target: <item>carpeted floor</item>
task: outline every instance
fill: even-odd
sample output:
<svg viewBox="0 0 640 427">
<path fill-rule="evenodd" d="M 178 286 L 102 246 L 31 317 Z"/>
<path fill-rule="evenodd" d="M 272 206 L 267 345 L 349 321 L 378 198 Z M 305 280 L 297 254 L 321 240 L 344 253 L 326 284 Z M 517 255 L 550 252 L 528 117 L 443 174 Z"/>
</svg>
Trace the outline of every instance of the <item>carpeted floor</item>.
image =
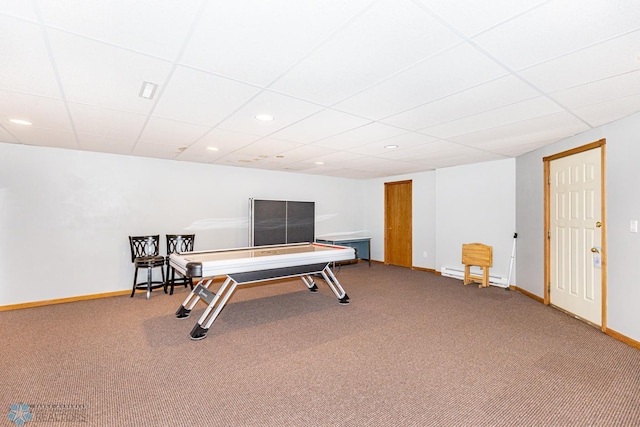
<svg viewBox="0 0 640 427">
<path fill-rule="evenodd" d="M 1 425 L 16 426 L 9 418 L 32 415 L 25 425 L 132 426 L 636 426 L 640 425 L 640 352 L 571 317 L 516 292 L 493 287 L 483 289 L 434 274 L 390 266 L 360 264 L 341 267 L 337 276 L 351 298 L 351 305 L 341 306 L 323 281 L 318 279 L 319 293 L 310 293 L 299 279 L 238 290 L 202 342 L 189 340 L 189 333 L 205 306 L 201 303 L 187 320 L 179 320 L 173 315 L 189 291 L 178 287 L 172 297 L 156 290 L 149 301 L 140 294 L 0 313 L 2 379 L 0 386 Z M 30 405 L 22 413 L 17 403 Z"/>
</svg>

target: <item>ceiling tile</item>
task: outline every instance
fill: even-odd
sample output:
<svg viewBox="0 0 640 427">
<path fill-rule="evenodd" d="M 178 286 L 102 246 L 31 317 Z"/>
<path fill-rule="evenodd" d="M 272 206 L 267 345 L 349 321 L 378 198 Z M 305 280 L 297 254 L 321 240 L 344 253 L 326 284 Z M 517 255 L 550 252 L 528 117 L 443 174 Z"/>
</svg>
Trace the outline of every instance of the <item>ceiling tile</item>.
<svg viewBox="0 0 640 427">
<path fill-rule="evenodd" d="M 555 141 L 572 136 L 583 131 L 589 130 L 589 126 L 571 114 L 566 112 L 565 111 L 506 124 L 451 138 L 452 141 L 512 157 L 526 153 L 530 144 L 536 141 Z"/>
<path fill-rule="evenodd" d="M 132 153 L 133 148 L 135 144 L 135 139 L 127 139 L 117 138 L 101 135 L 86 134 L 78 133 L 79 145 L 82 150 L 116 154 L 123 154 L 127 155 Z"/>
<path fill-rule="evenodd" d="M 50 35 L 52 47 L 62 83 L 64 87 L 66 98 L 71 101 L 137 113 L 149 113 L 155 101 L 142 98 L 138 96 L 144 81 L 162 84 L 166 79 L 171 67 L 170 63 L 126 50 L 65 33 L 51 30 Z"/>
<path fill-rule="evenodd" d="M 336 109 L 377 120 L 402 112 L 415 107 L 461 91 L 504 75 L 506 71 L 490 59 L 483 55 L 469 44 L 463 44 L 433 57 L 379 84 L 335 105 Z"/>
<path fill-rule="evenodd" d="M 3 143 L 18 143 L 17 139 L 12 136 L 11 134 L 0 125 L 0 142 Z"/>
<path fill-rule="evenodd" d="M 525 14 L 519 16 L 474 38 L 474 41 L 514 70 L 519 70 L 586 47 L 640 28 L 640 3 L 634 0 L 607 1 L 599 0 L 551 0 Z"/>
<path fill-rule="evenodd" d="M 326 148 L 310 145 L 302 145 L 295 148 L 281 153 L 283 157 L 283 161 L 287 164 L 292 163 L 307 162 L 313 164 L 312 159 L 322 156 L 331 154 L 335 151 Z"/>
<path fill-rule="evenodd" d="M 336 151 L 325 154 L 310 159 L 313 163 L 321 162 L 328 167 L 346 166 L 348 167 L 356 162 L 361 158 L 366 157 L 362 154 L 360 154 L 344 151 Z"/>
<path fill-rule="evenodd" d="M 545 2 L 547 0 L 493 0 L 489 2 L 480 2 L 476 0 L 459 0 L 453 1 L 431 0 L 418 0 L 439 15 L 451 25 L 463 33 L 467 36 L 471 36 L 488 29 L 502 22 L 510 19 L 536 6 Z"/>
<path fill-rule="evenodd" d="M 405 133 L 405 130 L 375 122 L 373 122 L 333 136 L 314 142 L 313 145 L 340 150 L 345 150 Z"/>
<path fill-rule="evenodd" d="M 168 145 L 172 147 L 188 147 L 210 130 L 210 128 L 204 126 L 153 117 L 149 120 L 138 140 L 150 143 Z"/>
<path fill-rule="evenodd" d="M 294 124 L 271 135 L 271 137 L 302 143 L 308 143 L 332 136 L 361 126 L 368 123 L 368 120 L 331 109 L 327 109 L 304 119 Z"/>
<path fill-rule="evenodd" d="M 634 71 L 640 69 L 640 63 L 638 56 L 640 41 L 640 30 L 626 35 L 556 59 L 522 71 L 520 75 L 535 86 L 546 92 L 554 92 L 584 84 Z"/>
<path fill-rule="evenodd" d="M 64 102 L 60 100 L 50 98 L 0 90 L 0 123 L 7 123 L 9 119 L 21 119 L 29 121 L 36 127 L 47 129 L 54 129 L 68 131 L 72 131 L 72 129 Z"/>
<path fill-rule="evenodd" d="M 168 84 L 161 94 L 153 114 L 160 117 L 212 126 L 217 124 L 228 117 L 244 104 L 260 92 L 259 88 L 225 78 L 216 76 L 211 74 L 182 67 L 177 67 Z"/>
<path fill-rule="evenodd" d="M 259 135 L 268 135 L 291 124 L 322 110 L 325 107 L 303 101 L 287 96 L 268 91 L 264 91 L 250 101 L 219 125 L 220 128 Z M 268 114 L 275 118 L 271 121 L 261 121 L 256 119 L 256 114 Z"/>
<path fill-rule="evenodd" d="M 423 146 L 420 154 L 416 156 L 415 161 L 425 164 L 431 165 L 435 168 L 452 166 L 458 164 L 465 164 L 469 163 L 502 159 L 504 156 L 453 142 L 447 141 L 436 141 Z"/>
<path fill-rule="evenodd" d="M 135 141 L 142 130 L 147 119 L 147 116 L 123 111 L 102 108 L 94 106 L 74 103 L 68 105 L 74 124 L 75 130 L 80 133 L 100 135 L 112 138 L 120 138 Z"/>
<path fill-rule="evenodd" d="M 226 130 L 215 128 L 206 134 L 189 148 L 196 148 L 207 149 L 207 147 L 217 148 L 220 153 L 227 154 L 252 143 L 260 139 L 261 136 Z"/>
<path fill-rule="evenodd" d="M 232 154 L 249 159 L 249 158 L 262 159 L 275 156 L 296 148 L 302 147 L 303 145 L 298 143 L 270 138 L 264 138 L 242 147 L 234 151 Z"/>
<path fill-rule="evenodd" d="M 60 98 L 60 93 L 53 69 L 50 62 L 49 53 L 45 44 L 42 32 L 38 25 L 25 22 L 18 19 L 0 15 L 0 89 L 4 89 L 32 94 Z"/>
<path fill-rule="evenodd" d="M 383 122 L 411 130 L 417 130 L 454 120 L 539 96 L 539 92 L 514 76 L 509 75 L 432 102 L 384 119 Z"/>
<path fill-rule="evenodd" d="M 37 17 L 35 12 L 33 8 L 33 3 L 25 1 L 2 1 L 0 4 L 0 13 L 14 16 L 26 19 L 33 21 L 37 21 Z"/>
<path fill-rule="evenodd" d="M 44 23 L 56 28 L 165 59 L 174 60 L 180 51 L 183 41 L 195 17 L 199 7 L 199 2 L 181 2 L 146 0 L 129 1 L 125 0 L 66 0 L 62 1 L 41 1 L 39 5 Z"/>
<path fill-rule="evenodd" d="M 538 97 L 477 114 L 442 124 L 422 129 L 421 132 L 436 137 L 444 139 L 450 139 L 456 136 L 480 131 L 481 130 L 502 126 L 510 123 L 517 122 L 531 118 L 548 115 L 562 110 L 559 106 L 545 97 Z"/>
<path fill-rule="evenodd" d="M 149 143 L 147 142 L 138 142 L 133 149 L 132 154 L 138 156 L 154 158 L 167 159 L 175 159 L 180 154 L 180 150 L 175 147 L 170 145 Z"/>
<path fill-rule="evenodd" d="M 336 34 L 275 83 L 272 87 L 279 91 L 326 105 L 330 105 L 408 67 L 425 58 L 460 41 L 459 37 L 410 0 L 381 0 Z"/>
<path fill-rule="evenodd" d="M 347 2 L 338 0 L 292 2 L 287 0 L 236 0 L 225 2 L 209 2 L 193 34 L 183 57 L 182 63 L 197 68 L 263 86 L 267 85 L 292 66 L 309 51 L 368 4 L 372 0 L 356 0 Z"/>
<path fill-rule="evenodd" d="M 556 100 L 562 105 L 569 108 L 573 108 L 608 101 L 627 96 L 640 93 L 640 71 L 635 71 L 629 73 L 590 83 L 574 87 L 553 93 L 551 97 Z"/>
<path fill-rule="evenodd" d="M 607 101 L 589 105 L 573 109 L 574 113 L 594 127 L 600 126 L 607 123 L 623 118 L 640 110 L 640 92 L 632 95 Z"/>
<path fill-rule="evenodd" d="M 370 155 L 375 156 L 383 156 L 387 153 L 400 149 L 404 149 L 429 143 L 435 140 L 433 137 L 413 132 L 410 132 L 395 136 L 349 149 L 350 152 Z M 384 148 L 391 145 L 398 145 L 397 149 Z"/>
<path fill-rule="evenodd" d="M 76 149 L 80 148 L 73 132 L 51 129 L 44 129 L 31 126 L 11 125 L 4 126 L 23 144 L 57 148 Z"/>
</svg>

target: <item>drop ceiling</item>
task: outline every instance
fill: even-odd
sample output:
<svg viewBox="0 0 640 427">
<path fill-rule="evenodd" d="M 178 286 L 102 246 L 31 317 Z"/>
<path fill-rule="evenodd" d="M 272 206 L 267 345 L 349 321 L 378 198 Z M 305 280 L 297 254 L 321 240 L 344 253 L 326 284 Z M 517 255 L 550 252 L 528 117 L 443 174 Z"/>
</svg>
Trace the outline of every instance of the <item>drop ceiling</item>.
<svg viewBox="0 0 640 427">
<path fill-rule="evenodd" d="M 640 111 L 640 3 L 636 0 L 304 0 L 163 1 L 155 0 L 103 0 L 11 1 L 0 1 L 0 142 L 90 151 L 359 179 L 414 173 L 452 166 L 514 157 Z M 145 81 L 158 85 L 152 100 L 139 96 Z M 31 127 L 12 123 L 10 119 L 29 120 Z M 274 120 L 258 121 L 257 114 L 270 114 Z"/>
</svg>

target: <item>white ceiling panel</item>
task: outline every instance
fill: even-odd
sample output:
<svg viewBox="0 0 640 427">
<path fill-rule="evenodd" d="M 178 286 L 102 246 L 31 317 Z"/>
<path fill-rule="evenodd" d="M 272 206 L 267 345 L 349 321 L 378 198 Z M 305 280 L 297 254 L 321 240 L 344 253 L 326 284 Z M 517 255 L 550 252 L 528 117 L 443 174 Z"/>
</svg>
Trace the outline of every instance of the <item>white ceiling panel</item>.
<svg viewBox="0 0 640 427">
<path fill-rule="evenodd" d="M 250 101 L 219 125 L 220 128 L 260 135 L 268 135 L 291 124 L 320 111 L 324 108 L 318 105 L 303 101 L 294 98 L 269 91 L 264 91 Z M 271 121 L 261 121 L 256 119 L 257 114 L 268 114 L 275 118 Z"/>
<path fill-rule="evenodd" d="M 324 166 L 331 167 L 336 167 L 338 166 L 343 167 L 346 165 L 351 165 L 355 162 L 364 157 L 364 155 L 345 151 L 332 151 L 332 152 L 309 159 L 315 163 L 320 162 L 324 163 Z"/>
<path fill-rule="evenodd" d="M 133 148 L 135 144 L 135 139 L 127 139 L 117 138 L 100 135 L 86 134 L 78 133 L 79 145 L 82 150 L 116 154 L 123 154 L 127 155 L 132 153 Z"/>
<path fill-rule="evenodd" d="M 573 109 L 574 113 L 587 122 L 592 126 L 599 126 L 625 117 L 632 114 L 640 109 L 640 94 L 636 94 L 599 103 Z"/>
<path fill-rule="evenodd" d="M 335 135 L 364 125 L 371 121 L 365 119 L 330 109 L 326 109 L 273 134 L 271 136 L 275 138 L 280 139 L 303 143 L 308 143 Z"/>
<path fill-rule="evenodd" d="M 543 116 L 490 128 L 452 138 L 451 140 L 459 143 L 510 156 L 519 155 L 526 153 L 525 149 L 532 142 L 537 140 L 542 141 L 557 140 L 571 136 L 589 129 L 589 126 L 571 114 L 563 112 Z"/>
<path fill-rule="evenodd" d="M 33 145 L 57 148 L 74 149 L 80 149 L 74 133 L 60 130 L 39 128 L 34 126 L 26 126 L 9 124 L 4 127 L 21 142 L 20 143 L 28 145 Z"/>
<path fill-rule="evenodd" d="M 547 115 L 561 111 L 560 107 L 552 101 L 543 96 L 535 98 L 466 117 L 461 119 L 427 128 L 421 130 L 423 133 L 434 136 L 439 138 L 448 139 L 459 135 L 471 133 L 486 129 L 502 126 L 510 123 L 519 122 L 530 117 L 537 117 Z"/>
<path fill-rule="evenodd" d="M 260 92 L 259 88 L 232 80 L 207 73 L 183 67 L 177 67 L 166 88 L 161 91 L 160 98 L 154 112 L 156 116 L 175 119 L 183 121 L 213 126 L 228 117 L 239 108 Z"/>
<path fill-rule="evenodd" d="M 134 141 L 137 139 L 141 132 L 147 119 L 145 115 L 138 114 L 88 105 L 73 103 L 69 103 L 68 105 L 75 128 L 77 132 L 81 133 L 101 135 L 111 138 L 119 138 Z"/>
<path fill-rule="evenodd" d="M 0 142 L 5 143 L 16 143 L 19 141 L 15 138 L 6 130 L 0 125 Z"/>
<path fill-rule="evenodd" d="M 509 75 L 495 80 L 429 103 L 387 118 L 382 122 L 413 130 L 417 130 L 458 119 L 481 112 L 490 110 L 539 96 L 539 92 L 521 80 L 511 75 Z"/>
<path fill-rule="evenodd" d="M 562 105 L 569 108 L 580 107 L 613 100 L 624 97 L 640 93 L 640 71 L 635 71 L 629 73 L 579 86 L 553 93 L 551 96 Z"/>
<path fill-rule="evenodd" d="M 400 135 L 395 136 L 349 149 L 351 152 L 377 156 L 396 150 L 410 147 L 419 146 L 435 141 L 436 139 L 430 136 L 412 132 L 408 132 Z M 385 148 L 388 146 L 392 146 L 397 144 L 398 148 Z"/>
<path fill-rule="evenodd" d="M 56 62 L 67 100 L 137 113 L 148 113 L 153 105 L 153 101 L 138 96 L 144 81 L 159 83 L 165 82 L 171 66 L 170 63 L 109 45 L 58 31 L 51 30 L 49 34 Z"/>
<path fill-rule="evenodd" d="M 68 131 L 72 131 L 71 124 L 63 101 L 50 98 L 0 90 L 0 123 L 6 123 L 11 119 L 19 119 L 26 120 L 36 125 L 36 127 Z"/>
<path fill-rule="evenodd" d="M 4 89 L 52 97 L 60 97 L 60 93 L 55 75 L 51 66 L 49 55 L 41 29 L 36 25 L 18 19 L 0 15 L 0 89 Z"/>
<path fill-rule="evenodd" d="M 138 156 L 165 159 L 175 159 L 181 152 L 175 147 L 170 145 L 149 143 L 147 142 L 138 142 L 133 149 L 132 154 Z"/>
<path fill-rule="evenodd" d="M 427 164 L 431 164 L 434 168 L 439 167 L 442 163 L 442 167 L 451 166 L 458 164 L 464 164 L 483 161 L 497 160 L 505 158 L 503 155 L 492 153 L 488 151 L 479 149 L 448 141 L 436 141 L 426 145 L 420 156 L 416 157 L 415 161 Z"/>
<path fill-rule="evenodd" d="M 548 0 L 494 0 L 488 1 L 466 0 L 447 1 L 437 0 L 418 0 L 424 4 L 461 32 L 467 36 L 471 36 L 486 30 L 502 22 L 510 19 L 538 5 L 543 3 Z"/>
<path fill-rule="evenodd" d="M 640 30 L 626 35 L 562 57 L 520 72 L 521 76 L 545 92 L 554 92 L 595 81 L 619 75 L 640 69 L 640 61 L 638 57 L 640 42 Z"/>
<path fill-rule="evenodd" d="M 311 145 L 302 145 L 298 147 L 281 153 L 283 161 L 287 164 L 292 163 L 299 163 L 301 162 L 306 163 L 313 164 L 313 159 L 318 157 L 332 154 L 334 151 L 330 149 L 325 148 Z"/>
<path fill-rule="evenodd" d="M 490 59 L 484 56 L 470 45 L 465 43 L 431 58 L 391 78 L 336 105 L 337 109 L 377 120 L 415 107 L 458 92 L 506 74 L 506 71 Z"/>
<path fill-rule="evenodd" d="M 408 161 L 418 160 L 424 156 L 425 151 L 428 151 L 428 143 L 422 144 L 404 148 L 401 147 L 397 149 L 381 151 L 376 152 L 375 155 L 380 158 L 397 160 Z M 436 142 L 434 140 L 430 142 Z"/>
<path fill-rule="evenodd" d="M 460 41 L 459 37 L 452 32 L 410 0 L 381 0 L 330 39 L 274 84 L 274 89 L 326 105 L 330 105 L 416 63 L 425 58 Z M 309 79 L 313 79 L 313 84 L 309 84 Z"/>
<path fill-rule="evenodd" d="M 293 149 L 302 147 L 304 145 L 298 143 L 270 138 L 264 138 L 240 148 L 234 151 L 233 154 L 248 159 L 262 159 L 275 156 Z"/>
<path fill-rule="evenodd" d="M 209 2 L 193 34 L 183 57 L 182 63 L 218 74 L 233 77 L 243 81 L 265 86 L 278 77 L 311 49 L 366 6 L 372 0 L 356 0 L 347 2 L 338 0 L 292 2 L 287 0 L 238 0 L 223 2 Z"/>
<path fill-rule="evenodd" d="M 33 21 L 37 20 L 36 14 L 33 8 L 33 2 L 22 1 L 4 0 L 0 2 L 0 13 L 22 18 Z"/>
<path fill-rule="evenodd" d="M 207 147 L 217 148 L 222 153 L 229 153 L 254 142 L 261 138 L 261 136 L 231 131 L 217 128 L 207 133 L 189 148 L 199 148 L 203 150 L 207 149 Z"/>
<path fill-rule="evenodd" d="M 199 7 L 199 1 L 184 2 L 149 0 L 137 0 L 133 2 L 128 0 L 66 0 L 64 1 L 41 1 L 39 5 L 44 23 L 49 26 L 105 42 L 173 61 L 177 57 L 184 39 L 195 17 Z"/>
<path fill-rule="evenodd" d="M 514 70 L 522 69 L 587 47 L 591 45 L 626 33 L 640 28 L 640 3 L 635 0 L 608 1 L 604 0 L 551 0 L 525 14 L 519 16 L 476 37 L 474 41 Z"/>
<path fill-rule="evenodd" d="M 168 145 L 172 147 L 188 147 L 210 130 L 209 127 L 159 118 L 152 117 L 149 120 L 138 140 L 150 143 Z"/>
<path fill-rule="evenodd" d="M 405 133 L 405 130 L 396 127 L 390 126 L 376 122 L 372 122 L 363 126 L 358 127 L 335 136 L 330 137 L 314 142 L 313 145 L 340 150 L 345 150 L 363 145 Z"/>
</svg>

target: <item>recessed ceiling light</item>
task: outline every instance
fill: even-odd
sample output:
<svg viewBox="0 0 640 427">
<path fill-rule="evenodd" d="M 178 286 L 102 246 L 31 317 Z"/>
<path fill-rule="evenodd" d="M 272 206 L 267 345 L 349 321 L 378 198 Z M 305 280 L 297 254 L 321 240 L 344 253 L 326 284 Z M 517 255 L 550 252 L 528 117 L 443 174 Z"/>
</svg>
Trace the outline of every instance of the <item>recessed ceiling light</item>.
<svg viewBox="0 0 640 427">
<path fill-rule="evenodd" d="M 258 120 L 263 121 L 270 121 L 274 120 L 274 117 L 268 114 L 263 114 L 258 114 L 254 117 Z"/>
<path fill-rule="evenodd" d="M 316 161 L 315 164 L 318 165 L 324 165 L 324 162 L 320 161 Z"/>
<path fill-rule="evenodd" d="M 26 120 L 18 119 L 10 119 L 9 121 L 15 124 L 25 125 L 27 126 L 31 126 L 32 124 L 32 123 Z"/>
<path fill-rule="evenodd" d="M 139 95 L 141 97 L 147 99 L 152 99 L 154 96 L 157 90 L 158 86 L 158 84 L 153 83 L 145 81 L 144 81 L 141 88 Z"/>
<path fill-rule="evenodd" d="M 208 149 L 206 150 L 213 151 L 218 151 L 220 150 L 216 147 L 210 146 L 206 148 Z"/>
<path fill-rule="evenodd" d="M 395 149 L 399 147 L 398 145 L 387 145 L 383 147 L 386 149 Z"/>
</svg>

